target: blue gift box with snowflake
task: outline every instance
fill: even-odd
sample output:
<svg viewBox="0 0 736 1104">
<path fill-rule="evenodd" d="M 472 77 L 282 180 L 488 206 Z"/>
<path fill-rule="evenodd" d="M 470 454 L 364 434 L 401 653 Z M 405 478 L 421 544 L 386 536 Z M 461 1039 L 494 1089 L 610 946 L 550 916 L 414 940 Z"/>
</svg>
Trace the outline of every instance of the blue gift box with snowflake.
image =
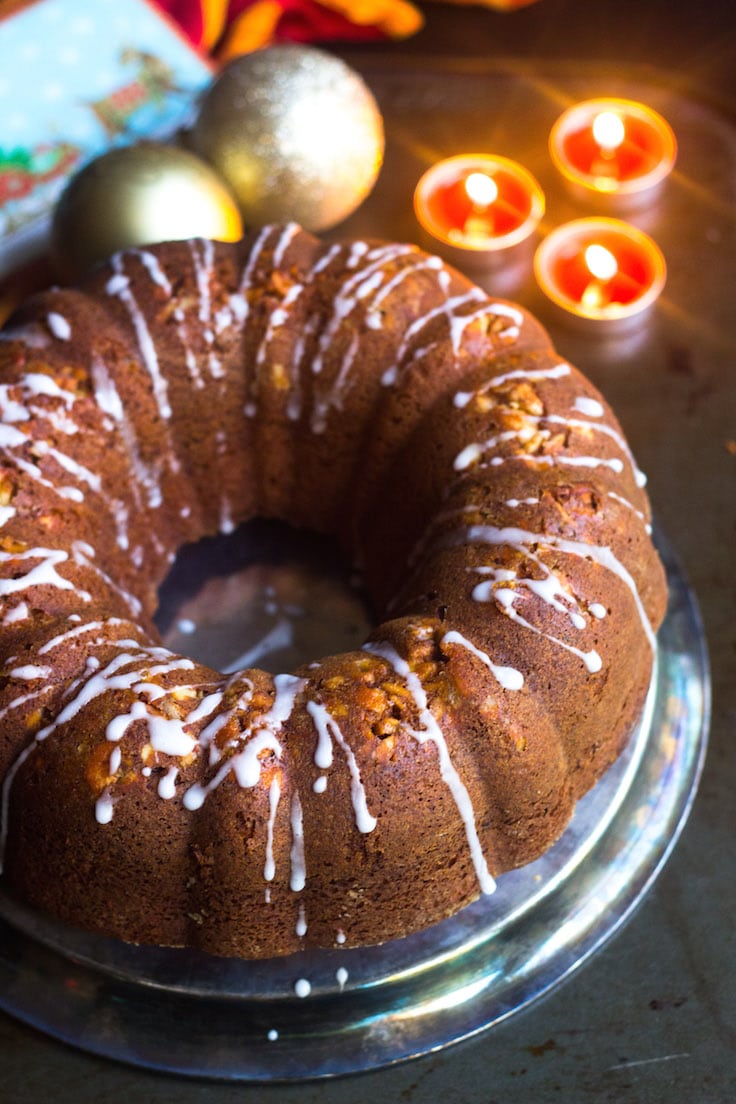
<svg viewBox="0 0 736 1104">
<path fill-rule="evenodd" d="M 211 68 L 164 18 L 143 0 L 39 0 L 0 19 L 0 240 L 0 276 L 29 260 L 45 248 L 53 207 L 69 176 L 93 157 L 111 147 L 144 138 L 166 139 L 191 120 L 199 94 L 212 78 Z"/>
</svg>

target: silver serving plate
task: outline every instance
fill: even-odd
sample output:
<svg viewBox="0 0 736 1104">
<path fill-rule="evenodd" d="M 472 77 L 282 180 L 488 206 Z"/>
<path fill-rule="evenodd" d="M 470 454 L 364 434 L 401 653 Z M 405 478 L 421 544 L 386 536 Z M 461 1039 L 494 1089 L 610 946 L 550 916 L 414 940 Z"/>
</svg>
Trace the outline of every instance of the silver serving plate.
<svg viewBox="0 0 736 1104">
<path fill-rule="evenodd" d="M 658 658 L 645 711 L 624 755 L 577 808 L 574 819 L 560 841 L 536 863 L 501 877 L 497 892 L 422 933 L 375 948 L 302 953 L 281 959 L 249 963 L 187 951 L 131 946 L 66 928 L 1 894 L 0 899 L 0 1007 L 37 1028 L 82 1049 L 149 1069 L 220 1079 L 263 1081 L 327 1077 L 378 1067 L 436 1050 L 487 1029 L 546 993 L 576 969 L 626 922 L 664 865 L 690 810 L 706 748 L 710 701 L 708 658 L 697 603 L 666 540 L 657 538 L 668 572 L 671 605 L 659 636 Z M 267 530 L 255 529 L 235 570 L 220 569 L 220 544 L 203 546 L 163 595 L 161 623 L 166 643 L 223 665 L 250 650 L 249 661 L 286 667 L 302 657 L 305 644 L 315 647 L 312 656 L 359 643 L 367 621 L 362 602 L 333 564 L 325 575 L 323 549 L 264 564 L 271 539 Z M 245 623 L 249 634 L 247 648 L 240 634 Z"/>
</svg>

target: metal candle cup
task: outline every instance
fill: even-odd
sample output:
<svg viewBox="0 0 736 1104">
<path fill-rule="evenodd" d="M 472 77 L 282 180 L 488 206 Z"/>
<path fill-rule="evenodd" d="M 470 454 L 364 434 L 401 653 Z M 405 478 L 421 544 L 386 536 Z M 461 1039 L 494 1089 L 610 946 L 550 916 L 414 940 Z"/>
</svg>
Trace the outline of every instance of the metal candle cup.
<svg viewBox="0 0 736 1104">
<path fill-rule="evenodd" d="M 468 154 L 448 158 L 435 164 L 420 179 L 414 192 L 414 210 L 419 223 L 446 258 L 461 267 L 490 269 L 508 260 L 508 252 L 529 239 L 537 227 L 545 208 L 544 193 L 534 177 L 520 164 L 504 157 L 481 154 Z"/>
<path fill-rule="evenodd" d="M 661 250 L 649 236 L 639 229 L 619 220 L 601 217 L 575 220 L 558 227 L 547 236 L 537 249 L 534 260 L 535 277 L 545 295 L 579 325 L 601 333 L 618 332 L 638 327 L 663 290 L 666 279 L 666 265 Z"/>
<path fill-rule="evenodd" d="M 550 132 L 549 147 L 552 160 L 572 191 L 578 196 L 594 197 L 620 209 L 650 202 L 675 164 L 677 148 L 674 132 L 664 118 L 646 105 L 620 98 L 598 98 L 575 104 L 561 115 Z"/>
</svg>

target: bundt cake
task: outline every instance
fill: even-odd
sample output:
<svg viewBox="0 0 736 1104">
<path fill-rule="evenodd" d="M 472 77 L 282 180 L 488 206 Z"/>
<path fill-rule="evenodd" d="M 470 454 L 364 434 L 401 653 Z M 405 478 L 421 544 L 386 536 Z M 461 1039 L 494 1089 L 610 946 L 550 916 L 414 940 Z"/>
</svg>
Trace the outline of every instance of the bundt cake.
<svg viewBox="0 0 736 1104">
<path fill-rule="evenodd" d="M 369 241 L 327 245 L 291 225 L 265 227 L 239 243 L 177 242 L 117 254 L 76 289 L 55 288 L 35 296 L 10 321 L 0 340 L 1 845 L 4 884 L 22 899 L 73 925 L 138 943 L 200 947 L 212 953 L 254 958 L 281 955 L 309 946 L 368 945 L 402 936 L 448 916 L 494 886 L 494 876 L 537 857 L 561 834 L 578 800 L 618 756 L 643 705 L 666 599 L 664 573 L 652 544 L 644 483 L 614 415 L 591 383 L 555 353 L 542 326 L 520 307 L 493 299 L 417 247 Z M 256 668 L 225 675 L 163 648 L 154 625 L 158 589 L 179 547 L 256 516 L 332 534 L 362 570 L 377 625 L 362 648 L 274 676 Z"/>
</svg>

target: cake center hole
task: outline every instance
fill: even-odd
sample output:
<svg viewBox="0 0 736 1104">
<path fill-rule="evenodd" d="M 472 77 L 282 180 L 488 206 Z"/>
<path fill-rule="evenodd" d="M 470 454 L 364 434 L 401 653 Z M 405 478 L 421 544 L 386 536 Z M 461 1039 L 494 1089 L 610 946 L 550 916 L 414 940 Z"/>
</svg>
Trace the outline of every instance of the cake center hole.
<svg viewBox="0 0 736 1104">
<path fill-rule="evenodd" d="M 182 548 L 161 587 L 156 622 L 166 647 L 225 673 L 254 665 L 272 673 L 288 672 L 305 663 L 362 646 L 371 624 L 364 592 L 332 539 L 274 522 L 257 520 L 239 527 L 234 533 L 205 539 Z"/>
</svg>

